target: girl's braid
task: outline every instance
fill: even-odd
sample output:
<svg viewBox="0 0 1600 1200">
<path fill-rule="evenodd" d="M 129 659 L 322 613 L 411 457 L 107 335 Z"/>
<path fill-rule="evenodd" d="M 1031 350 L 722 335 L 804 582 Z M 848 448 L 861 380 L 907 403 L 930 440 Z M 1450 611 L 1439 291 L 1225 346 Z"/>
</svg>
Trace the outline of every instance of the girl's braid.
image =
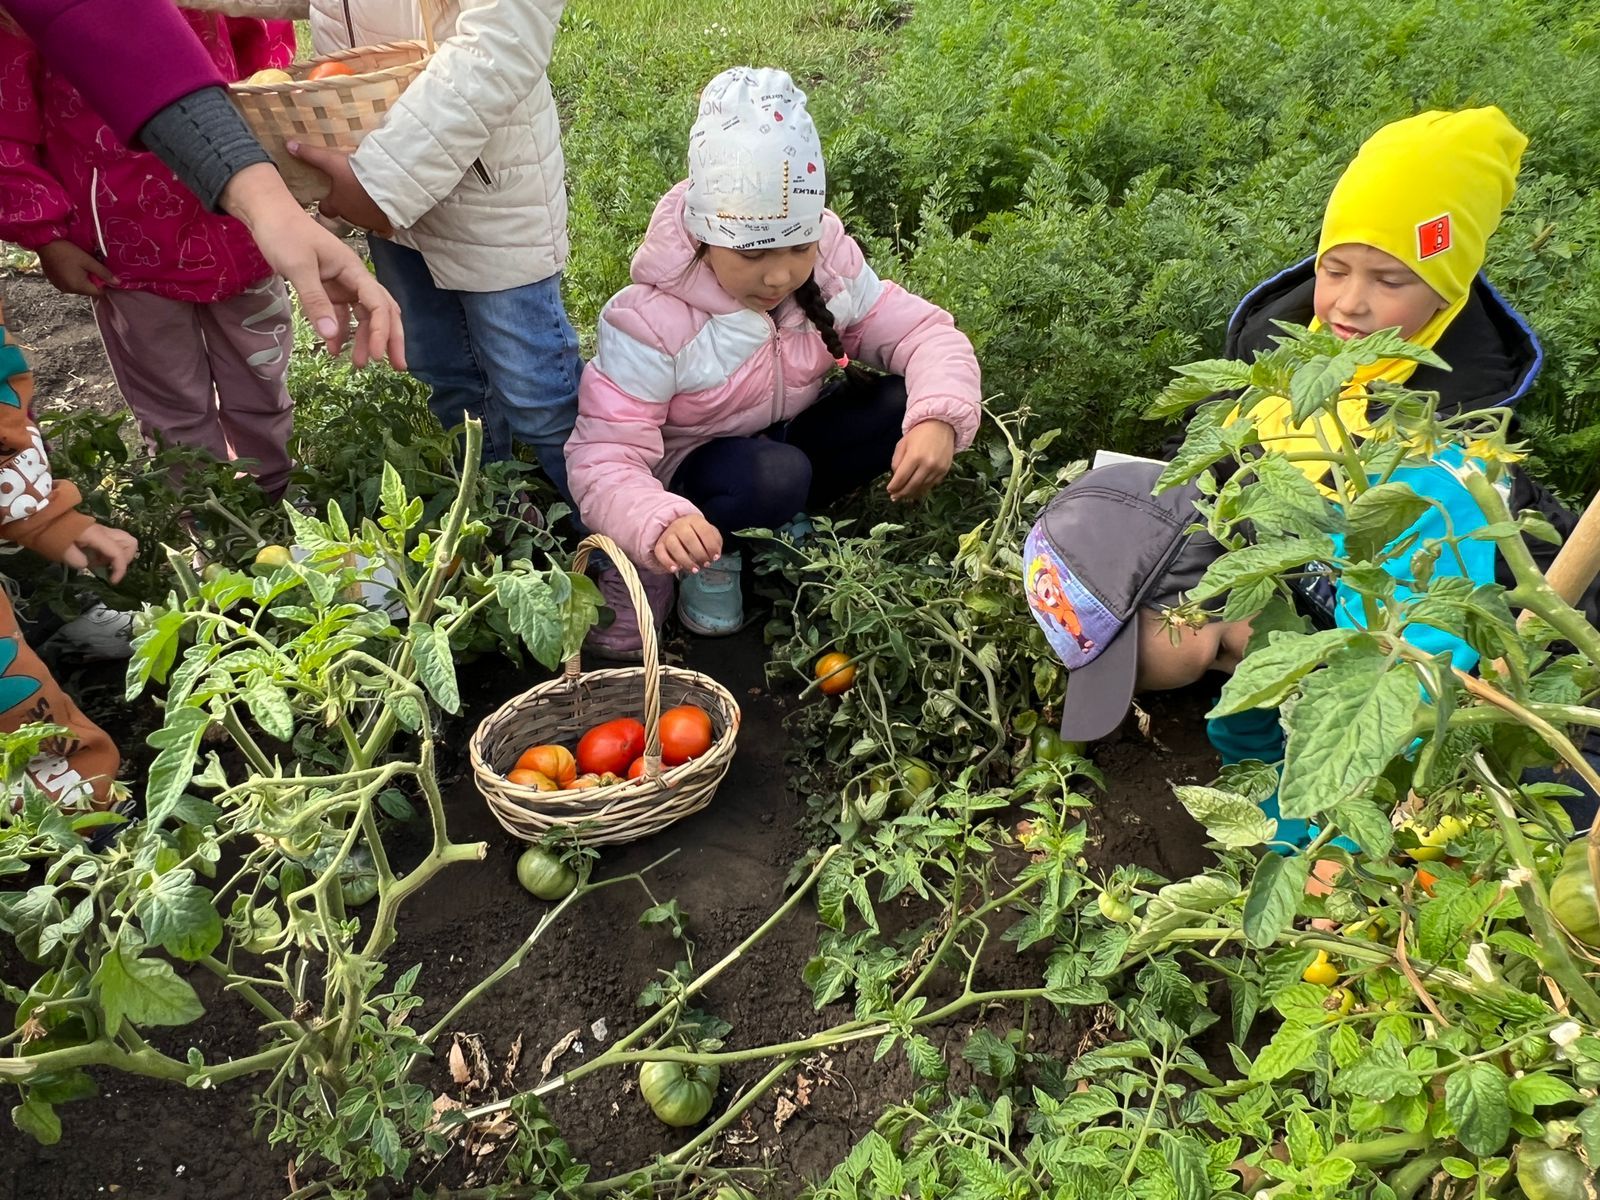
<svg viewBox="0 0 1600 1200">
<path fill-rule="evenodd" d="M 832 314 L 825 303 L 819 286 L 812 274 L 793 294 L 793 298 L 800 309 L 818 331 L 829 353 L 836 361 L 848 360 Z M 844 368 L 846 376 L 856 381 L 863 381 L 871 377 L 868 373 L 852 361 Z"/>
</svg>

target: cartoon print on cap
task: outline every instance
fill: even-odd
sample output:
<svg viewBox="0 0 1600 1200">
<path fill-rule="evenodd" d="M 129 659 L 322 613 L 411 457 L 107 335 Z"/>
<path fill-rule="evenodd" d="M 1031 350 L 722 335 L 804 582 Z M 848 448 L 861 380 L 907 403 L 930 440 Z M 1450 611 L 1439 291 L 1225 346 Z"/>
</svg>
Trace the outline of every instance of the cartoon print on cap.
<svg viewBox="0 0 1600 1200">
<path fill-rule="evenodd" d="M 1035 612 L 1051 618 L 1070 634 L 1083 652 L 1088 653 L 1096 647 L 1094 641 L 1085 635 L 1075 606 L 1067 594 L 1057 566 L 1040 553 L 1029 563 L 1026 573 L 1026 589 L 1029 603 Z"/>
</svg>

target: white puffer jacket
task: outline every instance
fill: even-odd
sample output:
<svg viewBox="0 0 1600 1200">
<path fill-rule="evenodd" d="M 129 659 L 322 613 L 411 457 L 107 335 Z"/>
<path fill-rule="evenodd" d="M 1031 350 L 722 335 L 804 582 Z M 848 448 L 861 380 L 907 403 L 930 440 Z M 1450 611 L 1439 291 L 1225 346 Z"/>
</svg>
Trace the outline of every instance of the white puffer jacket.
<svg viewBox="0 0 1600 1200">
<path fill-rule="evenodd" d="M 189 0 L 188 6 L 262 17 L 310 17 L 316 53 L 423 37 L 421 7 L 432 13 L 437 50 L 423 73 L 411 83 L 381 126 L 367 135 L 351 160 L 356 175 L 395 226 L 395 240 L 422 252 L 439 287 L 469 291 L 497 291 L 546 279 L 563 268 L 568 252 L 566 197 L 558 115 L 546 73 L 565 0 L 308 0 L 281 0 Z"/>
</svg>

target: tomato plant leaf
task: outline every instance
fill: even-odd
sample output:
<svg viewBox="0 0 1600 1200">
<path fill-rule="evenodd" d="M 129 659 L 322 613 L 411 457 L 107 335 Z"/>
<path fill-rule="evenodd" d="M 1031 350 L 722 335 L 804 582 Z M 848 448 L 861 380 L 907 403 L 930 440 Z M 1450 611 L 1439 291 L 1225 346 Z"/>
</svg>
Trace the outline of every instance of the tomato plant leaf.
<svg viewBox="0 0 1600 1200">
<path fill-rule="evenodd" d="M 104 955 L 94 975 L 94 982 L 104 1014 L 107 1034 L 115 1037 L 125 1019 L 139 1025 L 173 1026 L 186 1024 L 199 1018 L 205 1010 L 192 986 L 176 974 L 171 964 L 159 959 L 144 958 L 120 944 Z"/>
<path fill-rule="evenodd" d="M 1409 1066 L 1399 1044 L 1393 1038 L 1385 1037 L 1376 1041 L 1366 1053 L 1332 1078 L 1331 1089 L 1337 1094 L 1357 1097 L 1380 1104 L 1397 1097 L 1418 1095 L 1422 1087 L 1421 1079 Z"/>
<path fill-rule="evenodd" d="M 1246 897 L 1243 918 L 1243 927 L 1248 944 L 1257 948 L 1269 947 L 1289 925 L 1295 913 L 1299 897 L 1303 892 L 1311 863 L 1302 855 L 1287 856 L 1270 853 L 1263 856 Z"/>
<path fill-rule="evenodd" d="M 209 714 L 197 707 L 184 707 L 167 713 L 166 724 L 148 736 L 147 742 L 159 750 L 149 769 L 145 799 L 149 825 L 156 828 L 171 814 L 193 776 L 201 737 L 210 722 Z"/>
<path fill-rule="evenodd" d="M 222 923 L 210 892 L 196 884 L 194 872 L 186 867 L 158 876 L 139 896 L 134 908 L 147 938 L 185 961 L 196 961 L 216 948 L 222 937 Z"/>
<path fill-rule="evenodd" d="M 1264 812 L 1259 805 L 1233 793 L 1203 786 L 1178 786 L 1173 791 L 1195 819 L 1203 825 L 1211 838 L 1231 849 L 1255 846 L 1272 840 L 1276 833 L 1277 823 Z"/>
<path fill-rule="evenodd" d="M 432 698 L 446 713 L 458 713 L 460 708 L 460 696 L 454 660 L 448 634 L 442 629 L 423 621 L 414 621 L 410 626 L 408 635 L 410 639 L 419 677 Z"/>
<path fill-rule="evenodd" d="M 1207 716 L 1218 718 L 1257 708 L 1279 706 L 1305 676 L 1363 635 L 1355 630 L 1335 628 L 1307 635 L 1279 632 L 1269 635 L 1268 644 L 1248 654 L 1225 683 L 1218 700 Z"/>
<path fill-rule="evenodd" d="M 143 631 L 134 638 L 126 675 L 126 698 L 130 700 L 137 698 L 152 679 L 160 682 L 165 680 L 180 648 L 182 631 L 188 620 L 188 615 L 179 609 L 168 609 L 155 617 Z"/>
<path fill-rule="evenodd" d="M 1546 1072 L 1537 1072 L 1512 1079 L 1508 1088 L 1508 1102 L 1515 1111 L 1531 1115 L 1536 1107 L 1562 1104 L 1579 1099 L 1578 1093 L 1569 1083 Z"/>
<path fill-rule="evenodd" d="M 30 1092 L 24 1103 L 11 1109 L 11 1117 L 17 1128 L 33 1137 L 39 1144 L 49 1146 L 59 1142 L 62 1130 L 60 1118 L 52 1105 Z"/>
<path fill-rule="evenodd" d="M 1206 1200 L 1212 1193 L 1208 1177 L 1206 1152 L 1203 1143 L 1195 1136 L 1164 1131 L 1161 1140 L 1162 1155 L 1172 1174 L 1176 1190 L 1176 1200 Z"/>
<path fill-rule="evenodd" d="M 1372 560 L 1433 506 L 1408 483 L 1392 481 L 1375 484 L 1352 500 L 1345 508 L 1346 529 L 1344 537 L 1346 556 L 1353 561 Z"/>
<path fill-rule="evenodd" d="M 1311 675 L 1304 683 L 1300 699 L 1286 720 L 1288 736 L 1279 795 L 1280 812 L 1284 818 L 1308 818 L 1360 795 L 1411 740 L 1411 722 L 1421 702 L 1416 677 L 1404 666 L 1387 667 L 1382 658 L 1346 655 Z"/>
<path fill-rule="evenodd" d="M 1306 1066 L 1314 1057 L 1321 1033 L 1318 1028 L 1292 1023 L 1284 1023 L 1275 1033 L 1250 1066 L 1249 1077 L 1253 1083 L 1271 1082 L 1284 1077 Z"/>
<path fill-rule="evenodd" d="M 294 716 L 287 693 L 271 680 L 262 678 L 246 688 L 242 698 L 258 726 L 270 737 L 282 742 L 292 741 L 294 733 Z"/>
<path fill-rule="evenodd" d="M 1457 1137 L 1463 1147 L 1479 1156 L 1494 1154 L 1503 1147 L 1510 1132 L 1511 1112 L 1508 1095 L 1508 1081 L 1501 1069 L 1488 1061 L 1473 1062 L 1449 1075 L 1445 1088 L 1445 1111 L 1456 1127 Z"/>
</svg>

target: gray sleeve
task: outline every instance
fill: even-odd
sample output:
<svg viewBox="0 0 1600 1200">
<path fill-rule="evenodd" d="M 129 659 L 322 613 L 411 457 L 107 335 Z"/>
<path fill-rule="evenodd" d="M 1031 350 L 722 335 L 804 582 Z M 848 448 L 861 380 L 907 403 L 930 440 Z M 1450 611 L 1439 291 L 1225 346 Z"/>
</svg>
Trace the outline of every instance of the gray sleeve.
<svg viewBox="0 0 1600 1200">
<path fill-rule="evenodd" d="M 202 202 L 208 210 L 217 211 L 221 194 L 228 181 L 244 167 L 272 161 L 221 88 L 210 87 L 188 94 L 158 112 L 141 128 L 139 136 L 144 145 L 159 157 Z"/>
</svg>

